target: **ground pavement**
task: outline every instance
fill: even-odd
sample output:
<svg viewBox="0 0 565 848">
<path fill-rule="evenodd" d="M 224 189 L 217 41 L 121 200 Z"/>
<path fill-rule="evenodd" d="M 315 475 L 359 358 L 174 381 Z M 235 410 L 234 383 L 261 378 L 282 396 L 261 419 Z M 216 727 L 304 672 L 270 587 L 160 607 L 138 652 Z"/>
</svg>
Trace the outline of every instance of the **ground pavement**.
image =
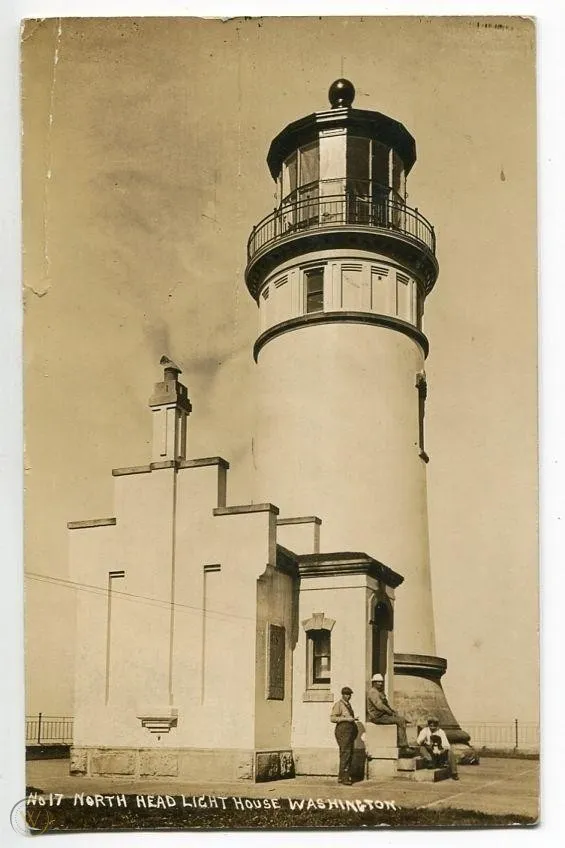
<svg viewBox="0 0 565 848">
<path fill-rule="evenodd" d="M 460 766 L 460 780 L 456 782 L 450 779 L 435 783 L 422 783 L 392 778 L 362 781 L 351 786 L 338 785 L 334 777 L 299 777 L 288 780 L 257 784 L 246 781 L 235 781 L 219 783 L 188 782 L 171 779 L 99 778 L 84 778 L 69 775 L 69 763 L 67 759 L 29 761 L 26 765 L 27 784 L 46 793 L 53 792 L 72 796 L 77 792 L 107 794 L 179 795 L 192 796 L 207 795 L 258 798 L 307 798 L 394 801 L 398 808 L 450 808 L 479 811 L 491 814 L 517 814 L 538 817 L 539 762 L 530 760 L 495 758 L 484 758 L 478 766 Z"/>
</svg>

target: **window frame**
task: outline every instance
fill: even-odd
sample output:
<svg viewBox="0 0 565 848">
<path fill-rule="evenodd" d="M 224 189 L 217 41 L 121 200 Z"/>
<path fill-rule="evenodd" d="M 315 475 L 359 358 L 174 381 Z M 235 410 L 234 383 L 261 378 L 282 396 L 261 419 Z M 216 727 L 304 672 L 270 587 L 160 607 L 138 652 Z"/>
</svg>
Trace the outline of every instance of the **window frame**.
<svg viewBox="0 0 565 848">
<path fill-rule="evenodd" d="M 415 385 L 418 393 L 418 440 L 419 456 L 425 463 L 429 463 L 429 456 L 425 449 L 425 419 L 427 392 L 427 380 L 425 372 L 417 372 Z"/>
<path fill-rule="evenodd" d="M 329 689 L 331 686 L 331 631 L 325 628 L 320 628 L 307 631 L 307 689 Z M 316 675 L 315 667 L 317 659 L 322 659 L 327 657 L 328 663 L 328 673 L 327 677 L 322 678 Z M 326 644 L 322 645 L 326 653 L 322 653 L 316 654 L 316 649 L 322 642 L 322 638 Z"/>
<path fill-rule="evenodd" d="M 302 622 L 306 637 L 305 650 L 305 690 L 302 701 L 333 701 L 334 697 L 331 690 L 332 682 L 331 660 L 332 656 L 332 630 L 335 623 L 334 619 L 326 618 L 324 613 L 314 613 L 310 619 Z M 317 682 L 314 676 L 315 640 L 320 637 L 322 633 L 327 641 L 327 656 L 329 660 L 329 676 L 322 682 Z"/>
<path fill-rule="evenodd" d="M 303 315 L 313 314 L 317 314 L 325 311 L 325 266 L 321 265 L 317 265 L 302 270 L 303 288 Z M 321 275 L 321 288 L 319 291 L 309 292 L 308 287 L 309 277 L 316 275 Z M 321 294 L 321 308 L 317 309 L 309 309 L 309 297 Z"/>
</svg>

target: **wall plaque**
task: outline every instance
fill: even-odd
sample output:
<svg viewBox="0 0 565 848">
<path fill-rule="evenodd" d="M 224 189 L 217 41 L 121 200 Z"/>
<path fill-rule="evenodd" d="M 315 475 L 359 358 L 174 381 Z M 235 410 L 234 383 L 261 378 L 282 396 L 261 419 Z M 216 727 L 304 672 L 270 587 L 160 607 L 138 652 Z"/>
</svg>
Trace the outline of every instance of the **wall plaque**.
<svg viewBox="0 0 565 848">
<path fill-rule="evenodd" d="M 285 666 L 285 630 L 284 626 L 269 624 L 267 627 L 267 639 L 266 698 L 276 700 L 284 700 Z"/>
</svg>

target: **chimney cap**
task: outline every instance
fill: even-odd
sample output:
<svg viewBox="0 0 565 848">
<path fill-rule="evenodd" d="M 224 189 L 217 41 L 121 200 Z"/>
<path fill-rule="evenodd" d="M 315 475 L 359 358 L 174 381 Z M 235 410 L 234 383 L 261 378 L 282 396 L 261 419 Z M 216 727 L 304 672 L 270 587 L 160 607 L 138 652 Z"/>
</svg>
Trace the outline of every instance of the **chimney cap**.
<svg viewBox="0 0 565 848">
<path fill-rule="evenodd" d="M 170 358 L 163 354 L 160 359 L 160 365 L 164 367 L 165 377 L 169 376 L 175 380 L 177 375 L 182 373 L 182 369 L 174 362 Z"/>
</svg>

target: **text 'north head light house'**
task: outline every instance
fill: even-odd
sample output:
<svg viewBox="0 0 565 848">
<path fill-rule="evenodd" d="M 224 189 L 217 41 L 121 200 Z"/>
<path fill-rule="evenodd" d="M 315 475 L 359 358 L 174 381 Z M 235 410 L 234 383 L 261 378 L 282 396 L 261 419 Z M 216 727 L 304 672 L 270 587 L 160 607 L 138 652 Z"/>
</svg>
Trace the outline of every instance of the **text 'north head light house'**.
<svg viewBox="0 0 565 848">
<path fill-rule="evenodd" d="M 153 422 L 153 451 L 149 464 L 114 468 L 114 515 L 69 522 L 72 581 L 89 591 L 77 592 L 77 654 L 74 739 L 70 770 L 75 774 L 198 779 L 271 779 L 299 774 L 336 774 L 337 760 L 329 709 L 344 685 L 354 688 L 357 714 L 363 716 L 364 693 L 373 674 L 384 674 L 389 695 L 415 728 L 434 713 L 455 743 L 469 742 L 449 709 L 440 682 L 447 663 L 436 656 L 428 541 L 424 431 L 426 337 L 422 330 L 423 304 L 438 275 L 433 227 L 405 203 L 405 180 L 416 159 L 414 139 L 402 125 L 380 113 L 352 108 L 354 88 L 342 79 L 330 86 L 330 108 L 291 123 L 274 139 L 267 158 L 278 187 L 279 202 L 276 210 L 253 229 L 248 245 L 247 286 L 259 305 L 261 328 L 256 343 L 258 413 L 253 448 L 256 478 L 249 504 L 229 505 L 229 463 L 221 457 L 187 458 L 187 425 L 192 406 L 178 366 L 163 356 L 164 372 L 149 401 Z M 409 774 L 400 764 L 395 727 L 362 723 L 357 745 L 359 775 Z"/>
<path fill-rule="evenodd" d="M 402 124 L 380 113 L 352 108 L 356 90 L 344 79 L 336 81 L 329 90 L 331 109 L 310 115 L 288 125 L 272 142 L 267 161 L 278 190 L 279 207 L 254 228 L 248 246 L 247 284 L 260 309 L 261 331 L 253 349 L 259 372 L 259 412 L 254 455 L 257 472 L 257 498 L 272 498 L 285 514 L 307 515 L 315 509 L 323 519 L 322 550 L 364 550 L 405 577 L 395 613 L 395 694 L 397 707 L 415 721 L 432 712 L 453 729 L 458 742 L 468 741 L 468 735 L 458 730 L 439 683 L 447 662 L 436 656 L 429 555 L 424 434 L 427 339 L 421 328 L 425 301 L 438 276 L 434 229 L 418 210 L 406 206 L 406 179 L 416 159 L 415 141 Z"/>
</svg>

